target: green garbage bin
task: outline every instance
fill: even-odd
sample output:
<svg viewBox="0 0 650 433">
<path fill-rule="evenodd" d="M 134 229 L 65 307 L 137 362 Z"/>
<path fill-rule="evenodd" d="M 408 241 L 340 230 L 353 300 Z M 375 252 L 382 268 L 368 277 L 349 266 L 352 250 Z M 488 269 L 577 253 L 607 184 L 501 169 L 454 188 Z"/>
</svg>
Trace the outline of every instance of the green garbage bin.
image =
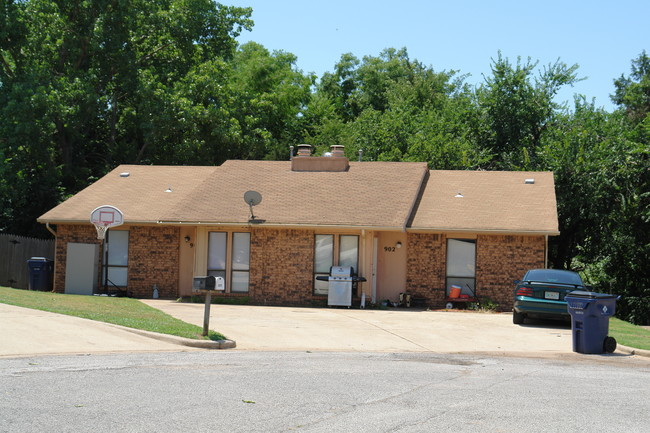
<svg viewBox="0 0 650 433">
<path fill-rule="evenodd" d="M 615 314 L 616 301 L 620 298 L 615 295 L 584 291 L 572 291 L 565 296 L 568 313 L 571 315 L 573 351 L 586 354 L 612 353 L 616 348 L 616 339 L 608 336 L 609 318 Z"/>
<path fill-rule="evenodd" d="M 29 272 L 29 290 L 46 291 L 51 291 L 52 289 L 53 275 L 54 261 L 43 257 L 32 257 L 27 261 Z"/>
</svg>

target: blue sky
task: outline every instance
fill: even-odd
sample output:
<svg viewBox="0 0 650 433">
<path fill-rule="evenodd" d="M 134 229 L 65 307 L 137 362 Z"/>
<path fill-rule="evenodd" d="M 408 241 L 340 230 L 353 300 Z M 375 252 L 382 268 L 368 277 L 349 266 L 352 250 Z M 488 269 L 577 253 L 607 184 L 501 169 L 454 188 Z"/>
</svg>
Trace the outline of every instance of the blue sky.
<svg viewBox="0 0 650 433">
<path fill-rule="evenodd" d="M 331 71 L 343 53 L 351 52 L 360 59 L 367 55 L 376 56 L 385 48 L 407 48 L 410 59 L 416 59 L 437 71 L 457 70 L 462 74 L 471 74 L 465 81 L 472 85 L 484 82 L 484 75 L 489 75 L 491 60 L 497 57 L 499 50 L 514 63 L 519 55 L 524 61 L 529 57 L 541 66 L 560 60 L 568 65 L 579 64 L 578 75 L 587 79 L 564 90 L 558 99 L 572 103 L 574 93 L 583 94 L 608 110 L 614 109 L 609 97 L 614 91 L 613 80 L 622 74 L 629 75 L 631 63 L 643 50 L 650 51 L 650 0 L 591 1 L 575 0 L 520 1 L 498 0 L 417 1 L 413 0 L 391 1 L 349 1 L 332 0 L 313 2 L 306 0 L 221 0 L 222 4 L 252 7 L 255 24 L 252 32 L 245 32 L 237 39 L 241 44 L 252 39 L 269 49 L 286 51 L 297 55 L 297 67 L 305 72 L 314 72 L 319 78 L 324 72 Z"/>
</svg>

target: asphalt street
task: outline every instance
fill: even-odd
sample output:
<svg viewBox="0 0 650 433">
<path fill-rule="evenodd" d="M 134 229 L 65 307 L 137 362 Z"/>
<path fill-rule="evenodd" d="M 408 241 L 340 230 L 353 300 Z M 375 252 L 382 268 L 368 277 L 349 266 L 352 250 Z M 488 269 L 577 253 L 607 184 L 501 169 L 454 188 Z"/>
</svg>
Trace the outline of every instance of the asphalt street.
<svg viewBox="0 0 650 433">
<path fill-rule="evenodd" d="M 25 357 L 0 359 L 0 432 L 177 432 L 181 431 L 204 432 L 374 432 L 547 432 L 647 432 L 650 424 L 650 365 L 645 358 L 624 355 L 586 356 L 576 359 L 542 359 L 423 353 L 363 353 L 239 351 L 194 351 L 186 352 Z"/>
</svg>

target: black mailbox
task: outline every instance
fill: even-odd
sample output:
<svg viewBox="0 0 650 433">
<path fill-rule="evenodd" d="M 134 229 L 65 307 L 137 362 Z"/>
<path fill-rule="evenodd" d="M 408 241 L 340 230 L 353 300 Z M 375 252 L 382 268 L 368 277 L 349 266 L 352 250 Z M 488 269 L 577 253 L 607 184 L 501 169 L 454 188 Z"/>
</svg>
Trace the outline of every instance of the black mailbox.
<svg viewBox="0 0 650 433">
<path fill-rule="evenodd" d="M 197 292 L 200 291 L 225 291 L 224 279 L 222 277 L 208 276 L 203 276 L 201 277 L 194 277 L 192 290 Z"/>
</svg>

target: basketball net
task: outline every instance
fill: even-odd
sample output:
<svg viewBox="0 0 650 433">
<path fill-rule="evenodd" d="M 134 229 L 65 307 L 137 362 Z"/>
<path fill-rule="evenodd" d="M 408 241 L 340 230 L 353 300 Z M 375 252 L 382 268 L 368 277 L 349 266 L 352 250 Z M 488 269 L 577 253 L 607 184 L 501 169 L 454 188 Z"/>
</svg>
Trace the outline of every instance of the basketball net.
<svg viewBox="0 0 650 433">
<path fill-rule="evenodd" d="M 95 224 L 95 227 L 97 231 L 97 238 L 101 240 L 105 239 L 105 235 L 107 230 L 108 230 L 108 226 L 101 225 L 99 224 Z"/>
</svg>

